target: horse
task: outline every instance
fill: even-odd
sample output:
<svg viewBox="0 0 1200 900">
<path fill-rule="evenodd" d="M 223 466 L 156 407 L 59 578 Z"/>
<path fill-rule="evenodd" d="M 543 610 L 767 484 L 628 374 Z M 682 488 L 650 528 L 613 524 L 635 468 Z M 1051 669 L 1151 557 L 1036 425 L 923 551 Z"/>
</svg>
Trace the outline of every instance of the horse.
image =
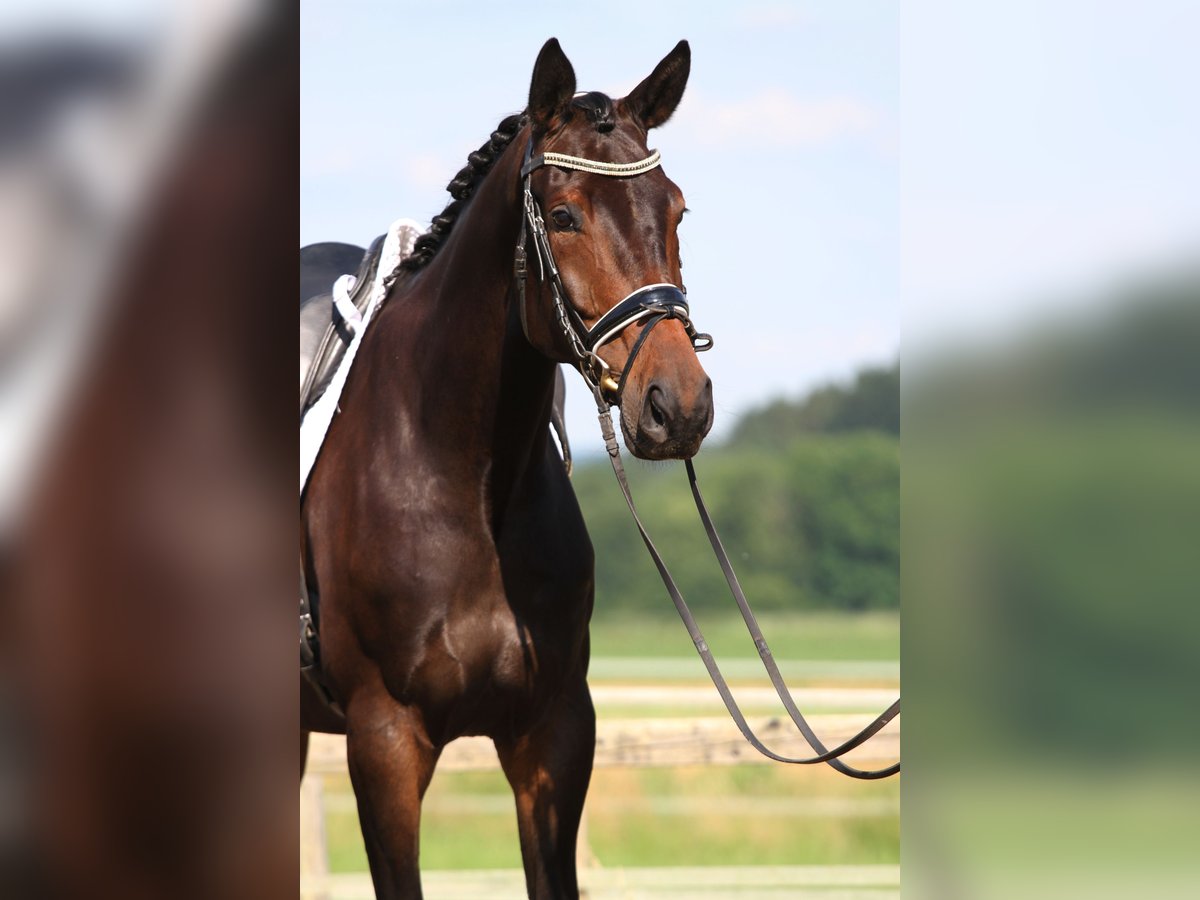
<svg viewBox="0 0 1200 900">
<path fill-rule="evenodd" d="M 686 314 L 677 231 L 685 199 L 647 147 L 647 133 L 667 121 L 681 100 L 690 70 L 690 46 L 682 40 L 626 98 L 576 91 L 575 71 L 556 39 L 550 39 L 535 61 L 526 110 L 505 118 L 447 187 L 453 199 L 399 266 L 359 350 L 301 501 L 301 563 L 320 632 L 320 678 L 342 714 L 336 714 L 302 678 L 302 769 L 310 730 L 345 732 L 348 763 L 374 886 L 380 897 L 421 897 L 417 846 L 421 802 L 444 746 L 462 735 L 489 736 L 514 794 L 527 892 L 534 898 L 578 897 L 574 847 L 594 758 L 595 716 L 587 682 L 595 557 L 571 484 L 548 429 L 558 364 L 577 365 L 592 389 L 616 407 L 627 448 L 641 459 L 684 459 L 696 454 L 713 421 L 712 384 L 696 357 L 696 335 Z"/>
</svg>

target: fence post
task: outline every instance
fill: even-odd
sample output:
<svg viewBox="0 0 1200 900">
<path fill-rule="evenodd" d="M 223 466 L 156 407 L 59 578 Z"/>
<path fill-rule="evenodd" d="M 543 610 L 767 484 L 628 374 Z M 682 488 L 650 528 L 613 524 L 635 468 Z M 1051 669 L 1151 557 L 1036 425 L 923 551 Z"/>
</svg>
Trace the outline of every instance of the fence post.
<svg viewBox="0 0 1200 900">
<path fill-rule="evenodd" d="M 588 805 L 585 798 L 585 804 L 581 815 L 577 838 L 576 851 L 576 862 L 577 870 L 582 871 L 601 867 L 599 861 L 592 849 L 589 838 L 588 817 Z"/>
<path fill-rule="evenodd" d="M 323 776 L 316 772 L 305 775 L 300 784 L 300 844 L 299 848 L 300 864 L 301 896 L 307 900 L 324 900 L 327 896 L 326 882 L 329 871 L 324 818 L 323 791 Z"/>
</svg>

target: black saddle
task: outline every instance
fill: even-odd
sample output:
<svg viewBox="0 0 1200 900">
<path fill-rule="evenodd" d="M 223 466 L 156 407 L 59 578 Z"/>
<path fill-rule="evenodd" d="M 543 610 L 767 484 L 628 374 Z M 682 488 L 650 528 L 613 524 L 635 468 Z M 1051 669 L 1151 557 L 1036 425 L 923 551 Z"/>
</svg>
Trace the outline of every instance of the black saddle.
<svg viewBox="0 0 1200 900">
<path fill-rule="evenodd" d="M 332 285 L 340 276 L 352 270 L 356 270 L 356 282 L 351 293 L 351 302 L 361 314 L 365 311 L 376 275 L 385 235 L 379 235 L 367 250 L 343 243 L 326 243 L 311 245 L 300 250 L 301 279 L 300 332 L 300 407 L 301 415 L 323 394 L 346 351 L 352 335 L 340 316 L 335 313 L 332 301 Z"/>
</svg>

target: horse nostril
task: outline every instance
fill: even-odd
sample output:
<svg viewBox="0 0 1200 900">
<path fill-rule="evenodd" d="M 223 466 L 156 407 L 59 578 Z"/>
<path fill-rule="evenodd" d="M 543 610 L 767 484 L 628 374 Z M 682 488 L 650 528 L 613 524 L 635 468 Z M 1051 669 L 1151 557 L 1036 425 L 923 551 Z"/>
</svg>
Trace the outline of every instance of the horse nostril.
<svg viewBox="0 0 1200 900">
<path fill-rule="evenodd" d="M 666 426 L 666 418 L 657 401 L 658 393 L 657 388 L 650 394 L 649 401 L 649 406 L 652 419 L 657 427 L 662 428 Z"/>
</svg>

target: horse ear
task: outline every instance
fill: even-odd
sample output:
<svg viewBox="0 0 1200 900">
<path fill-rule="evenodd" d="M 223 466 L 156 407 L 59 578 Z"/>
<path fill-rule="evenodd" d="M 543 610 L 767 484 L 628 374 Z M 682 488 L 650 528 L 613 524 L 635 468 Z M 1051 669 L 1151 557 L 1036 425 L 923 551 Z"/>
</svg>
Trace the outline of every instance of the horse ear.
<svg viewBox="0 0 1200 900">
<path fill-rule="evenodd" d="M 625 104 L 648 130 L 666 122 L 674 112 L 683 95 L 690 72 L 690 46 L 686 40 L 681 40 L 671 52 L 661 60 L 652 73 L 633 90 L 625 100 Z"/>
<path fill-rule="evenodd" d="M 544 44 L 536 60 L 531 81 L 527 111 L 536 126 L 546 127 L 555 114 L 565 108 L 575 94 L 576 80 L 574 69 L 562 49 L 557 38 L 551 38 Z"/>
</svg>

